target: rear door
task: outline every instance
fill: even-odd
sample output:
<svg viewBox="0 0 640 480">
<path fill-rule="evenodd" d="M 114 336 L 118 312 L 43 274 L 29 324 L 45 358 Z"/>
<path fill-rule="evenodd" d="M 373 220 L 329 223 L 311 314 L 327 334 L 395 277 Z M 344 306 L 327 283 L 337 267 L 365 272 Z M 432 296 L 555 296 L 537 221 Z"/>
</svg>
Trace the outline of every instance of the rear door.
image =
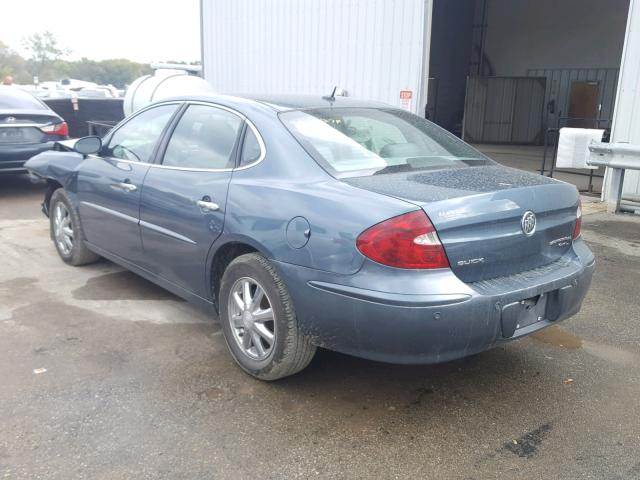
<svg viewBox="0 0 640 480">
<path fill-rule="evenodd" d="M 156 106 L 148 109 L 134 116 L 115 131 L 106 141 L 105 145 L 99 155 L 90 155 L 81 165 L 79 170 L 77 190 L 80 203 L 80 213 L 86 238 L 91 243 L 109 252 L 134 263 L 140 263 L 142 252 L 139 221 L 140 194 L 144 178 L 154 157 L 160 138 L 179 105 L 175 103 Z"/>
<path fill-rule="evenodd" d="M 181 287 L 204 298 L 210 297 L 210 290 L 205 286 L 206 270 L 206 259 L 211 245 L 222 232 L 226 210 L 227 191 L 239 147 L 239 139 L 244 126 L 243 116 L 225 108 L 202 104 L 190 104 L 177 123 L 166 144 L 160 163 L 151 167 L 145 179 L 141 198 L 140 221 L 145 257 L 145 268 Z"/>
</svg>

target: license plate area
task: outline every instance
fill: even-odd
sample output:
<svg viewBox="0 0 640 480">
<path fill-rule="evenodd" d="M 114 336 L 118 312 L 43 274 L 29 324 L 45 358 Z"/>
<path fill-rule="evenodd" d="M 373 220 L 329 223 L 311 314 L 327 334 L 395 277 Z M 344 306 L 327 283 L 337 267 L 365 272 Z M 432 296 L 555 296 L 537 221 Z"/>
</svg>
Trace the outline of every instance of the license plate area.
<svg viewBox="0 0 640 480">
<path fill-rule="evenodd" d="M 503 336 L 506 338 L 513 336 L 516 330 L 532 325 L 545 319 L 546 310 L 548 298 L 548 294 L 541 294 L 536 296 L 527 298 L 522 300 L 505 305 L 502 309 L 501 316 Z"/>
<path fill-rule="evenodd" d="M 0 129 L 0 143 L 21 143 L 24 139 L 24 133 L 21 128 L 13 127 L 4 127 Z"/>
</svg>

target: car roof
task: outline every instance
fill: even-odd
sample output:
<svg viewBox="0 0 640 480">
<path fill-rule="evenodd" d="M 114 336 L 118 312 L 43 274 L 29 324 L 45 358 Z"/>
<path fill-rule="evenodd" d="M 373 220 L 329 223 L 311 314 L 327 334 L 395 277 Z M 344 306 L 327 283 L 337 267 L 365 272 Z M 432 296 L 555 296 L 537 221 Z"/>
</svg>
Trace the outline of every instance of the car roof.
<svg viewBox="0 0 640 480">
<path fill-rule="evenodd" d="M 31 93 L 15 85 L 0 85 L 0 97 L 11 98 L 15 100 L 24 101 L 27 105 L 21 105 L 16 109 L 23 110 L 44 110 L 51 111 L 51 109 L 40 99 Z"/>
<path fill-rule="evenodd" d="M 306 109 L 310 108 L 337 107 L 367 107 L 374 108 L 389 107 L 389 105 L 383 103 L 340 96 L 337 96 L 330 99 L 325 96 L 317 95 L 274 94 L 263 95 L 240 95 L 245 98 L 269 105 L 278 110 Z"/>
<path fill-rule="evenodd" d="M 197 101 L 221 103 L 231 106 L 239 107 L 241 105 L 249 103 L 258 103 L 262 105 L 267 106 L 276 111 L 294 110 L 316 108 L 364 107 L 373 108 L 393 108 L 392 106 L 379 102 L 361 100 L 347 97 L 337 96 L 332 99 L 328 99 L 320 95 L 267 94 L 262 95 L 256 94 L 238 94 L 230 95 L 199 93 L 201 94 L 188 95 L 177 97 L 170 99 L 163 99 L 162 101 L 174 100 L 189 101 Z"/>
</svg>

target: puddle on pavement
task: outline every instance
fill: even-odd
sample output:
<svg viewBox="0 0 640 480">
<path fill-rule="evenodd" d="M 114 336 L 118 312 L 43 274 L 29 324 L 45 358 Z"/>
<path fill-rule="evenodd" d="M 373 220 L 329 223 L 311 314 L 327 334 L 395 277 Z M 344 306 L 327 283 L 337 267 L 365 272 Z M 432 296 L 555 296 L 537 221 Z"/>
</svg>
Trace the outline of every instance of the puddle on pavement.
<svg viewBox="0 0 640 480">
<path fill-rule="evenodd" d="M 72 293 L 73 298 L 80 300 L 167 300 L 184 301 L 178 297 L 135 274 L 127 271 L 121 271 L 102 275 L 89 279 L 84 286 L 75 289 Z"/>
<path fill-rule="evenodd" d="M 585 342 L 584 347 L 585 351 L 603 360 L 620 365 L 637 365 L 639 361 L 638 355 L 634 353 L 617 347 L 589 342 Z"/>
<path fill-rule="evenodd" d="M 629 365 L 636 364 L 640 361 L 640 357 L 636 354 L 624 349 L 612 346 L 584 340 L 564 330 L 557 326 L 552 326 L 531 335 L 532 339 L 548 344 L 568 349 L 575 349 L 582 348 L 588 353 L 603 360 L 620 365 Z"/>
<path fill-rule="evenodd" d="M 557 326 L 552 326 L 532 334 L 531 337 L 536 340 L 544 343 L 569 349 L 577 349 L 582 347 L 583 343 L 582 339 L 564 330 Z"/>
</svg>

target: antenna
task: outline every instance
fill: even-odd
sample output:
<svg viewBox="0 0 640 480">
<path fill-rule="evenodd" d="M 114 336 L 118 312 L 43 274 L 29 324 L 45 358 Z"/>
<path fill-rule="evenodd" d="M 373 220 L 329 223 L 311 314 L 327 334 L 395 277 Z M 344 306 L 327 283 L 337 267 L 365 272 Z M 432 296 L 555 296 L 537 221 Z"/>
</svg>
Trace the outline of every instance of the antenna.
<svg viewBox="0 0 640 480">
<path fill-rule="evenodd" d="M 330 95 L 326 96 L 322 96 L 323 99 L 330 101 L 335 101 L 335 95 L 338 88 L 339 87 L 335 86 L 334 87 Z"/>
</svg>

